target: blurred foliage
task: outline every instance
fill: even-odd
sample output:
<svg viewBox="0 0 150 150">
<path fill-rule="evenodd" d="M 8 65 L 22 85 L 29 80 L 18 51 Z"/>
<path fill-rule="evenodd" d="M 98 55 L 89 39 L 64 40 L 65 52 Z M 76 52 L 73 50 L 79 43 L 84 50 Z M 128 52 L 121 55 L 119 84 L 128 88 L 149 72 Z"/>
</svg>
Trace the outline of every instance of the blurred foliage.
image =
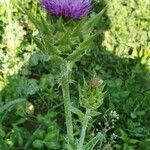
<svg viewBox="0 0 150 150">
<path fill-rule="evenodd" d="M 97 31 L 102 29 L 103 33 L 98 38 L 94 40 L 95 44 L 91 46 L 90 52 L 87 52 L 81 60 L 77 62 L 72 75 L 74 81 L 71 86 L 72 98 L 73 105 L 78 107 L 78 83 L 83 85 L 83 76 L 88 84 L 93 78 L 97 77 L 103 80 L 106 84 L 104 88 L 106 92 L 103 104 L 99 109 L 100 114 L 95 116 L 90 122 L 86 139 L 101 137 L 98 133 L 102 131 L 105 136 L 104 143 L 95 142 L 98 150 L 102 145 L 106 149 L 118 149 L 129 150 L 140 149 L 148 150 L 150 143 L 150 112 L 150 50 L 150 4 L 149 0 L 112 0 L 111 2 L 107 0 L 95 0 L 93 3 L 93 16 L 98 13 L 108 4 L 107 9 L 99 25 L 95 27 Z M 6 4 L 3 0 L 0 3 L 0 107 L 6 106 L 6 104 L 16 99 L 26 99 L 26 103 L 19 103 L 12 106 L 0 115 L 1 119 L 0 124 L 0 149 L 61 149 L 65 147 L 64 142 L 65 126 L 61 92 L 59 88 L 58 73 L 59 69 L 58 64 L 58 59 L 54 58 L 52 59 L 42 50 L 37 48 L 36 44 L 31 38 L 37 34 L 35 26 L 31 23 L 27 16 L 20 10 L 19 5 L 21 4 L 25 7 L 27 11 L 32 13 L 39 18 L 41 13 L 46 18 L 46 14 L 42 11 L 38 1 L 28 0 L 23 0 L 19 1 L 15 0 L 8 0 Z M 111 110 L 119 114 L 119 118 L 114 125 L 112 120 L 115 118 L 110 115 Z M 78 122 L 74 122 L 76 133 L 78 136 L 79 130 L 77 127 Z M 62 53 L 67 55 L 66 50 Z M 99 91 L 96 89 L 95 94 Z M 112 137 L 114 134 L 116 137 Z"/>
</svg>

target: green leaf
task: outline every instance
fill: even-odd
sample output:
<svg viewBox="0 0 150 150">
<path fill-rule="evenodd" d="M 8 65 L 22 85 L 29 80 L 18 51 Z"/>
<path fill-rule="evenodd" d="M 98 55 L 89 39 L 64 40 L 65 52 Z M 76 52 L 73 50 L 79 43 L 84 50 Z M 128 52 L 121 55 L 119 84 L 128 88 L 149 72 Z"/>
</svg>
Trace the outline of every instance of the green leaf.
<svg viewBox="0 0 150 150">
<path fill-rule="evenodd" d="M 60 31 L 62 32 L 65 31 L 64 23 L 62 17 L 59 17 L 59 19 L 57 19 L 57 32 Z"/>
<path fill-rule="evenodd" d="M 55 132 L 57 131 L 54 132 L 52 131 L 50 132 L 46 135 L 44 140 L 45 142 L 52 141 L 56 140 L 57 138 L 57 134 Z"/>
<path fill-rule="evenodd" d="M 91 44 L 93 39 L 97 37 L 96 36 L 100 34 L 101 32 L 102 31 L 98 32 L 95 34 L 90 36 L 85 40 L 81 43 L 80 44 L 76 49 L 76 50 L 73 51 L 67 58 L 68 61 L 72 62 L 76 62 L 78 59 L 79 61 L 79 59 L 83 54 L 89 45 L 89 42 Z"/>
<path fill-rule="evenodd" d="M 29 13 L 31 12 L 27 10 L 22 6 L 21 5 L 21 10 L 28 16 L 30 20 L 40 32 L 41 28 L 42 25 L 41 22 L 37 19 L 36 18 L 32 13 Z M 19 6 L 19 8 L 20 8 L 20 7 Z"/>
<path fill-rule="evenodd" d="M 131 118 L 135 119 L 137 116 L 135 113 L 131 112 L 130 117 L 131 115 Z"/>
<path fill-rule="evenodd" d="M 52 40 L 53 36 L 50 26 L 47 21 L 43 18 L 42 14 L 40 14 L 41 21 L 43 26 L 43 30 L 45 30 L 45 32 L 48 36 L 50 40 L 51 38 Z"/>
<path fill-rule="evenodd" d="M 33 134 L 36 138 L 41 139 L 43 139 L 46 133 L 45 130 L 40 129 L 38 128 Z"/>
<path fill-rule="evenodd" d="M 2 124 L 0 124 L 0 138 L 6 137 L 4 136 L 6 135 L 4 130 L 3 129 Z"/>
<path fill-rule="evenodd" d="M 60 145 L 54 141 L 52 142 L 44 142 L 44 143 L 48 148 L 52 150 L 53 149 L 59 149 L 60 147 Z"/>
<path fill-rule="evenodd" d="M 78 115 L 78 116 L 81 122 L 82 121 L 84 117 L 84 113 L 83 115 L 82 111 L 79 110 L 79 109 L 72 106 L 71 107 L 71 112 L 77 115 Z"/>
<path fill-rule="evenodd" d="M 101 113 L 97 111 L 92 111 L 91 110 L 90 115 L 94 117 L 100 115 Z"/>
<path fill-rule="evenodd" d="M 39 92 L 39 87 L 37 83 L 37 80 L 33 79 L 29 79 L 27 83 L 27 88 L 25 90 L 27 95 L 32 95 L 36 93 L 38 90 Z"/>
<path fill-rule="evenodd" d="M 100 143 L 101 146 L 104 139 L 104 135 L 100 132 L 98 132 L 96 136 L 86 144 L 84 149 L 87 150 L 93 150 L 96 144 L 100 141 L 101 145 Z"/>
<path fill-rule="evenodd" d="M 26 101 L 26 99 L 17 99 L 6 103 L 5 105 L 0 108 L 0 114 L 1 114 L 6 110 L 10 108 L 12 106 L 14 106 L 20 103 L 22 103 Z"/>
<path fill-rule="evenodd" d="M 83 18 L 73 30 L 71 34 L 72 36 L 76 36 L 75 37 L 80 35 L 82 30 L 82 28 L 85 23 L 87 18 Z"/>
<path fill-rule="evenodd" d="M 50 55 L 55 55 L 60 54 L 59 49 L 58 51 L 57 47 L 54 46 L 52 42 L 52 40 L 50 40 L 48 36 L 45 36 L 42 41 L 43 41 L 43 43 L 47 51 Z"/>
<path fill-rule="evenodd" d="M 33 142 L 33 147 L 41 149 L 44 145 L 44 142 L 40 140 L 36 140 L 34 141 Z"/>
<path fill-rule="evenodd" d="M 33 39 L 37 46 L 41 51 L 49 53 L 49 55 L 56 55 L 60 54 L 60 53 L 56 46 L 53 45 L 52 40 L 50 40 L 48 36 L 44 36 L 40 38 L 36 37 L 33 37 Z"/>
<path fill-rule="evenodd" d="M 63 36 L 58 40 L 58 44 L 62 46 L 63 45 L 67 45 L 71 43 L 70 34 L 68 31 L 66 32 L 65 32 Z"/>
<path fill-rule="evenodd" d="M 90 32 L 93 28 L 93 27 L 97 25 L 100 20 L 102 16 L 106 10 L 107 7 L 105 7 L 102 11 L 97 14 L 89 19 L 89 21 L 87 21 L 83 26 L 83 30 L 82 28 L 83 33 L 87 34 L 88 32 L 89 34 L 89 30 Z"/>
<path fill-rule="evenodd" d="M 32 37 L 35 43 L 39 49 L 39 50 L 44 51 L 46 51 L 46 48 L 45 48 L 43 43 L 41 39 L 37 37 Z"/>
</svg>

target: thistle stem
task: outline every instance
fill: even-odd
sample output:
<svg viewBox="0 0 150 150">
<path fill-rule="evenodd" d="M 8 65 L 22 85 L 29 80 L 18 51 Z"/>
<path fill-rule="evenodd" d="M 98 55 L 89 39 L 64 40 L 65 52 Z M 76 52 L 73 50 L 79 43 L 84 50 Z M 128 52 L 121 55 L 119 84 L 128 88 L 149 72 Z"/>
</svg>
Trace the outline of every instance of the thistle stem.
<svg viewBox="0 0 150 150">
<path fill-rule="evenodd" d="M 89 113 L 90 115 L 90 109 L 86 109 L 86 111 L 84 119 L 82 125 L 81 135 L 79 141 L 77 148 L 77 150 L 83 150 L 83 148 L 85 137 L 88 124 L 90 117 Z"/>
<path fill-rule="evenodd" d="M 67 133 L 67 137 L 69 141 L 69 145 L 70 144 L 74 142 L 73 131 L 72 119 L 71 108 L 70 94 L 69 85 L 69 77 L 70 71 L 69 71 L 67 63 L 63 65 L 62 68 L 62 88 L 64 101 L 65 117 L 66 121 Z"/>
</svg>

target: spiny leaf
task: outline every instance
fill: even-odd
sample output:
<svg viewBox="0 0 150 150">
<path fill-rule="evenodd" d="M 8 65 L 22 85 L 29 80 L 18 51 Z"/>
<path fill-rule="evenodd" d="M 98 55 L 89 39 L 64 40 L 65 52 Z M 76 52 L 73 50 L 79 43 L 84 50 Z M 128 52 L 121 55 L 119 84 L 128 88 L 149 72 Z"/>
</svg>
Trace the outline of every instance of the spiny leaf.
<svg viewBox="0 0 150 150">
<path fill-rule="evenodd" d="M 67 45 L 71 43 L 70 34 L 68 31 L 66 32 L 65 32 L 63 36 L 59 39 L 58 43 L 60 44 L 58 45 Z"/>
<path fill-rule="evenodd" d="M 68 56 L 67 60 L 70 61 L 75 62 L 76 61 L 81 57 L 85 50 L 89 45 L 89 42 L 91 45 L 91 42 L 96 36 L 100 34 L 101 31 L 89 37 L 78 46 L 75 51 L 74 51 Z"/>
<path fill-rule="evenodd" d="M 48 35 L 50 40 L 51 38 L 52 40 L 52 35 L 53 37 L 52 32 L 50 26 L 47 22 L 43 17 L 41 13 L 40 14 L 40 19 L 36 19 L 36 15 L 35 17 L 31 12 L 27 10 L 23 7 L 21 7 L 21 11 L 22 9 L 24 13 L 28 15 L 26 16 L 28 16 L 30 20 L 35 26 L 39 31 L 40 32 Z"/>
<path fill-rule="evenodd" d="M 50 26 L 46 20 L 45 20 L 41 14 L 40 15 L 41 20 L 43 27 L 43 28 L 48 35 L 50 40 L 51 39 L 52 39 L 53 34 L 52 33 Z"/>
<path fill-rule="evenodd" d="M 51 41 L 48 36 L 46 36 L 43 38 L 43 42 L 44 44 L 46 49 L 49 53 L 54 55 L 54 54 L 58 55 L 56 54 L 60 54 L 59 50 L 55 47 Z"/>
<path fill-rule="evenodd" d="M 41 39 L 37 37 L 33 37 L 33 39 L 37 45 L 40 50 L 45 52 L 45 51 L 49 53 L 51 55 L 55 55 L 60 54 L 60 53 L 56 47 L 52 44 L 50 39 L 46 36 L 45 36 Z"/>
<path fill-rule="evenodd" d="M 45 51 L 46 50 L 44 46 L 42 41 L 40 41 L 42 40 L 37 37 L 33 37 L 33 39 L 36 44 L 41 51 Z"/>
<path fill-rule="evenodd" d="M 73 36 L 79 36 L 81 33 L 82 27 L 85 23 L 86 22 L 86 18 L 85 18 L 81 20 L 78 24 L 73 30 L 71 34 Z"/>
<path fill-rule="evenodd" d="M 104 9 L 93 17 L 92 16 L 90 20 L 89 18 L 89 22 L 88 20 L 83 26 L 82 29 L 83 33 L 88 33 L 93 27 L 97 25 L 97 24 L 100 20 L 103 14 L 106 10 L 107 6 L 104 8 Z"/>
<path fill-rule="evenodd" d="M 101 143 L 101 145 L 104 139 L 104 135 L 102 133 L 98 132 L 97 135 L 86 144 L 84 149 L 87 150 L 93 150 L 96 144 L 100 141 Z"/>
<path fill-rule="evenodd" d="M 71 108 L 71 112 L 77 115 L 78 115 L 78 116 L 81 122 L 83 119 L 84 115 L 80 109 L 79 111 L 79 109 L 72 106 Z"/>
<path fill-rule="evenodd" d="M 60 17 L 57 21 L 57 31 L 62 31 L 60 32 L 65 31 L 65 29 L 62 17 Z"/>
</svg>

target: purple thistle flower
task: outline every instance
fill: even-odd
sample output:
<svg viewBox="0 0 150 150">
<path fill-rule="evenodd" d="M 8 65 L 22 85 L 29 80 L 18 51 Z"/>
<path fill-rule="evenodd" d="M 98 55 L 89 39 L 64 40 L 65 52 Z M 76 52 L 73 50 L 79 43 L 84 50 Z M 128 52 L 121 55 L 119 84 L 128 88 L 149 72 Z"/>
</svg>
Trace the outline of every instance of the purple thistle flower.
<svg viewBox="0 0 150 150">
<path fill-rule="evenodd" d="M 42 6 L 50 13 L 56 16 L 62 16 L 75 18 L 79 18 L 79 19 L 87 15 L 88 15 L 89 12 L 91 8 L 91 0 L 41 0 Z"/>
</svg>

